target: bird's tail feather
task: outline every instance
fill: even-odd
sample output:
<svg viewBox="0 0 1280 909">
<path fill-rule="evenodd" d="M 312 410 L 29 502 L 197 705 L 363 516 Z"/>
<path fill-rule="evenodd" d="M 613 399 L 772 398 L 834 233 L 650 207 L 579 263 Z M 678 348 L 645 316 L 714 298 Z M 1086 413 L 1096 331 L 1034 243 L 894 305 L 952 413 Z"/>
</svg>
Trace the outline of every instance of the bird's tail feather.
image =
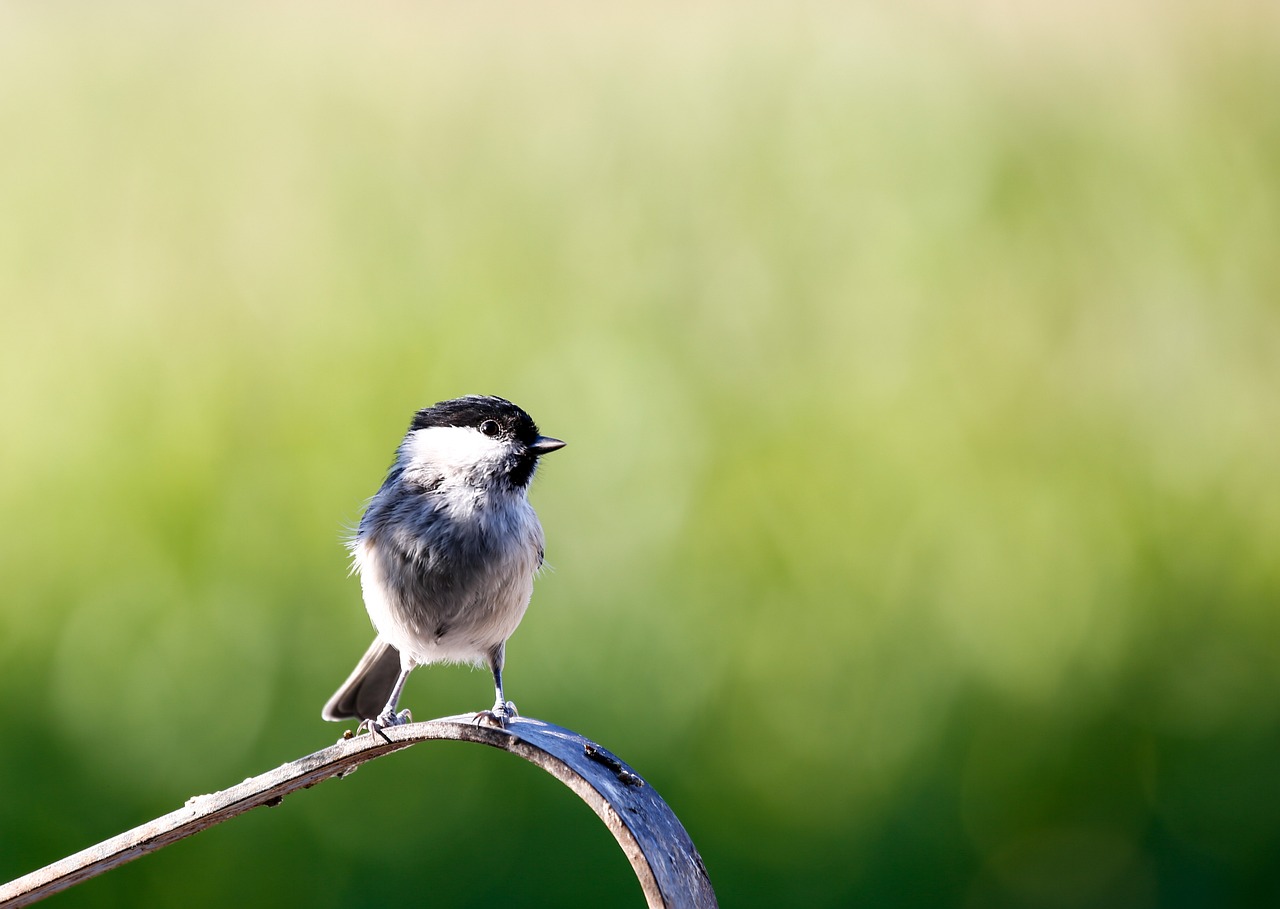
<svg viewBox="0 0 1280 909">
<path fill-rule="evenodd" d="M 400 654 L 395 648 L 378 636 L 373 642 L 350 675 L 326 704 L 322 712 L 323 719 L 330 721 L 341 721 L 349 719 L 375 719 L 386 705 L 401 669 Z"/>
</svg>

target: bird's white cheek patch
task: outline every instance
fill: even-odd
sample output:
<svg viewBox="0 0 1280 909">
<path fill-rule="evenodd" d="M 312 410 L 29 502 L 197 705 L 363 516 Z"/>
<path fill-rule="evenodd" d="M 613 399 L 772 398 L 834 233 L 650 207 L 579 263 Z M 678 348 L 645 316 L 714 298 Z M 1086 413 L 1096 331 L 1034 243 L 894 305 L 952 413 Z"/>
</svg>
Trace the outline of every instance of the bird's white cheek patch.
<svg viewBox="0 0 1280 909">
<path fill-rule="evenodd" d="M 468 427 L 431 427 L 414 431 L 408 445 L 411 465 L 429 465 L 447 474 L 469 474 L 479 465 L 500 460 L 505 452 L 508 443 L 485 436 L 476 429 Z"/>
</svg>

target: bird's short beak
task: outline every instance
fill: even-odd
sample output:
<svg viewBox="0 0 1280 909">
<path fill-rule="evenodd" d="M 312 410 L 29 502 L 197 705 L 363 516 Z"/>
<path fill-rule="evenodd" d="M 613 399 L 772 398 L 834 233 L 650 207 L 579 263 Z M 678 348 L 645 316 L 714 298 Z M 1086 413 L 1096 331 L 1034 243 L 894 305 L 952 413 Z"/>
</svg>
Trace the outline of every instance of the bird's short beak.
<svg viewBox="0 0 1280 909">
<path fill-rule="evenodd" d="M 543 436 L 539 436 L 528 448 L 539 456 L 558 450 L 567 444 L 563 441 L 555 438 Z"/>
</svg>

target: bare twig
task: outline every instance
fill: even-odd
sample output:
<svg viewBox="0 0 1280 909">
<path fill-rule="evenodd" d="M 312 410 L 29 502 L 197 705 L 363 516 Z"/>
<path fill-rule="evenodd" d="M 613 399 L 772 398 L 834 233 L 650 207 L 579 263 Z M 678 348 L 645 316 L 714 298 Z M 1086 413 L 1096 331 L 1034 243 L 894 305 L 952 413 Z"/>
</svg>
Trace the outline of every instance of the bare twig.
<svg viewBox="0 0 1280 909">
<path fill-rule="evenodd" d="M 285 796 L 332 777 L 340 777 L 366 761 L 428 740 L 452 740 L 484 744 L 516 754 L 552 774 L 582 798 L 606 824 L 629 859 L 651 909 L 708 909 L 717 905 L 704 865 L 682 825 L 659 795 L 633 770 L 609 752 L 572 731 L 531 718 L 514 718 L 505 729 L 475 723 L 474 715 L 468 714 L 386 729 L 386 738 L 376 735 L 356 736 L 217 793 L 193 797 L 181 808 L 1 886 L 0 907 L 22 907 L 261 805 L 278 805 Z"/>
</svg>

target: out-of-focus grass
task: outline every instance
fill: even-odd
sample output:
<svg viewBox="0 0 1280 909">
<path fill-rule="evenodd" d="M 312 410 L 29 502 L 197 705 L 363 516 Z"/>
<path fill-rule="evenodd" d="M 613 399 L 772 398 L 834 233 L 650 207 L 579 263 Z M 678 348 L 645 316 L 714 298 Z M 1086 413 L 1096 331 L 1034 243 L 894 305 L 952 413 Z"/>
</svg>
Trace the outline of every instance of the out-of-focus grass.
<svg viewBox="0 0 1280 909">
<path fill-rule="evenodd" d="M 272 7 L 9 7 L 0 13 L 0 402 L 4 415 L 0 615 L 0 880 L 333 740 L 317 711 L 370 636 L 340 545 L 416 406 L 471 390 L 510 395 L 571 446 L 547 461 L 534 490 L 553 562 L 509 651 L 509 691 L 525 712 L 582 730 L 627 757 L 669 798 L 700 846 L 725 905 L 1253 906 L 1280 899 L 1280 715 L 1280 489 L 1280 314 L 1280 34 L 1275 16 L 1244 3 L 1047 9 L 708 5 L 692 10 Z M 407 891 L 439 905 L 634 904 L 640 894 L 603 828 L 554 783 L 502 756 L 424 747 L 167 850 L 59 897 L 65 905 L 374 905 Z M 406 701 L 420 718 L 484 704 L 482 675 L 438 667 L 415 674 Z"/>
</svg>

